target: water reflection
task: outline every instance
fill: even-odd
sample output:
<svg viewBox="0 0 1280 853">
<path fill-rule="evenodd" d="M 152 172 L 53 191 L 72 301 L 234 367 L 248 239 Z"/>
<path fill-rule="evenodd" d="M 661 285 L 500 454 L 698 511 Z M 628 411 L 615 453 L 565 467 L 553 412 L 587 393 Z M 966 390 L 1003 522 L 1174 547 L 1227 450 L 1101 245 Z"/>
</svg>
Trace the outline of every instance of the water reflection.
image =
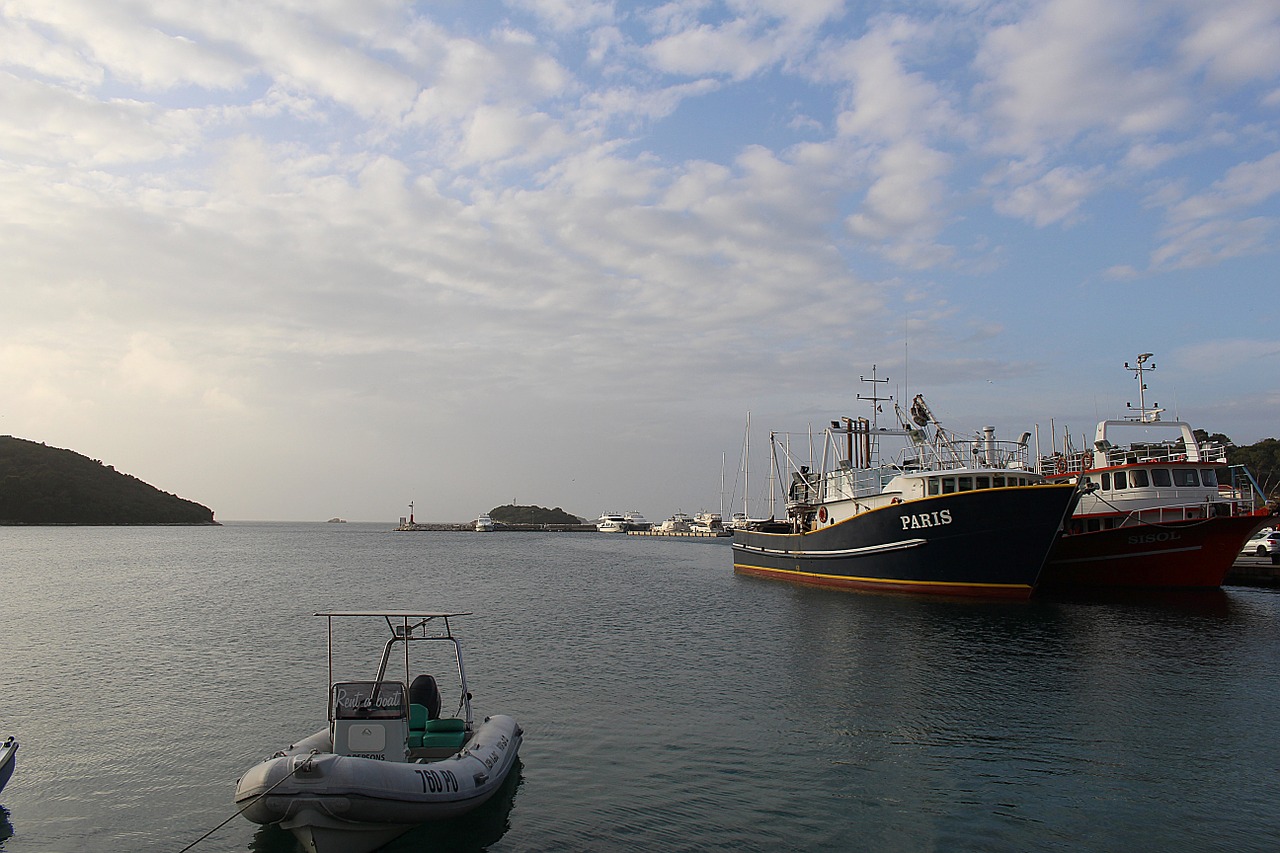
<svg viewBox="0 0 1280 853">
<path fill-rule="evenodd" d="M 1037 597 L 1036 602 L 1042 604 L 1108 605 L 1146 610 L 1149 615 L 1156 616 L 1162 612 L 1170 614 L 1225 619 L 1232 615 L 1231 598 L 1224 589 L 1108 589 L 1098 588 L 1055 592 Z"/>
<path fill-rule="evenodd" d="M 4 841 L 15 834 L 15 830 L 10 820 L 10 812 L 4 806 L 0 806 L 0 850 L 3 850 L 5 846 Z"/>
</svg>

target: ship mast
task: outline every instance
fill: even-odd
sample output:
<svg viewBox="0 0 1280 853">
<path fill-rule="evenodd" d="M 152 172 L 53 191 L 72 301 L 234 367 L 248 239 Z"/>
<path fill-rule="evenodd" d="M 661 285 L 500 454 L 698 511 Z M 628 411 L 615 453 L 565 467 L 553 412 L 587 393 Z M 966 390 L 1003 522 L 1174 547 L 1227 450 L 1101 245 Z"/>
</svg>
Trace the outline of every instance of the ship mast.
<svg viewBox="0 0 1280 853">
<path fill-rule="evenodd" d="M 1153 357 L 1153 353 L 1143 353 L 1137 356 L 1136 366 L 1125 363 L 1124 367 L 1134 373 L 1139 386 L 1139 407 L 1135 410 L 1131 403 L 1126 403 L 1127 409 L 1137 411 L 1137 418 L 1131 418 L 1142 423 L 1153 423 L 1160 421 L 1160 415 L 1164 410 L 1160 408 L 1158 403 L 1153 403 L 1152 407 L 1147 407 L 1145 400 L 1145 392 L 1147 388 L 1144 377 L 1144 372 L 1156 370 L 1155 362 L 1146 363 Z"/>
</svg>

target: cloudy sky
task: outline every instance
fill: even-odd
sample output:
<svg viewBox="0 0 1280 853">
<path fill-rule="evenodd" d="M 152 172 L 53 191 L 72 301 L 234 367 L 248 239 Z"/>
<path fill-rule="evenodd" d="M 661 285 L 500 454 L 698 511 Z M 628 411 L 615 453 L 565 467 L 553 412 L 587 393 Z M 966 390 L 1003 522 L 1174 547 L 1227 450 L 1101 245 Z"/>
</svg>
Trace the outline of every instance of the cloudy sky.
<svg viewBox="0 0 1280 853">
<path fill-rule="evenodd" d="M 1080 435 L 1138 398 L 1124 362 L 1155 352 L 1150 398 L 1186 420 L 1245 444 L 1280 433 L 1280 5 L 1273 0 L 677 0 L 663 4 L 600 0 L 0 0 L 0 432 L 75 450 L 214 509 L 220 520 L 398 519 L 461 520 L 508 501 L 561 507 L 579 515 L 637 509 L 654 520 L 743 500 L 738 471 L 750 411 L 753 493 L 761 485 L 767 433 L 867 413 L 855 398 L 875 364 L 882 394 L 924 393 L 946 425 L 965 434 L 991 423 L 1009 438 L 1037 424 Z"/>
</svg>

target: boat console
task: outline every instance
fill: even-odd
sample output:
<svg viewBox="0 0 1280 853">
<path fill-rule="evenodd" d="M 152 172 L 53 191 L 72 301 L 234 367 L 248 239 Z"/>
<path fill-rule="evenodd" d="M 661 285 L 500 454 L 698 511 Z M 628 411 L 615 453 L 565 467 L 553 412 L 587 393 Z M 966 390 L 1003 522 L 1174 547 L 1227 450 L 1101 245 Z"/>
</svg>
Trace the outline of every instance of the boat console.
<svg viewBox="0 0 1280 853">
<path fill-rule="evenodd" d="M 339 682 L 332 685 L 331 699 L 334 752 L 341 755 L 387 761 L 406 762 L 409 724 L 409 712 L 405 687 L 400 681 L 372 681 Z"/>
</svg>

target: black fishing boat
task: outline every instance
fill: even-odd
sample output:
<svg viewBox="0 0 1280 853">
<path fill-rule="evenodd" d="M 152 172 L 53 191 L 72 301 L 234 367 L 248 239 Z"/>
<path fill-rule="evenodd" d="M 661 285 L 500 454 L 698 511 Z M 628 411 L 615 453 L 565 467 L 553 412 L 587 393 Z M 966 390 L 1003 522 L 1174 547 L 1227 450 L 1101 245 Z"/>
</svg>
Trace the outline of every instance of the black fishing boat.
<svg viewBox="0 0 1280 853">
<path fill-rule="evenodd" d="M 908 416 L 894 403 L 897 426 L 882 429 L 874 418 L 841 418 L 824 431 L 821 465 L 796 463 L 786 434 L 771 433 L 774 471 L 788 486 L 785 517 L 734 531 L 734 567 L 736 572 L 817 585 L 897 592 L 1024 599 L 1032 594 L 1047 556 L 1076 502 L 1076 488 L 1069 484 L 1050 484 L 1028 466 L 1028 433 L 1016 442 L 996 440 L 993 426 L 971 439 L 959 438 L 942 427 L 920 395 L 915 396 Z M 892 397 L 858 397 L 871 403 L 874 413 Z"/>
</svg>

